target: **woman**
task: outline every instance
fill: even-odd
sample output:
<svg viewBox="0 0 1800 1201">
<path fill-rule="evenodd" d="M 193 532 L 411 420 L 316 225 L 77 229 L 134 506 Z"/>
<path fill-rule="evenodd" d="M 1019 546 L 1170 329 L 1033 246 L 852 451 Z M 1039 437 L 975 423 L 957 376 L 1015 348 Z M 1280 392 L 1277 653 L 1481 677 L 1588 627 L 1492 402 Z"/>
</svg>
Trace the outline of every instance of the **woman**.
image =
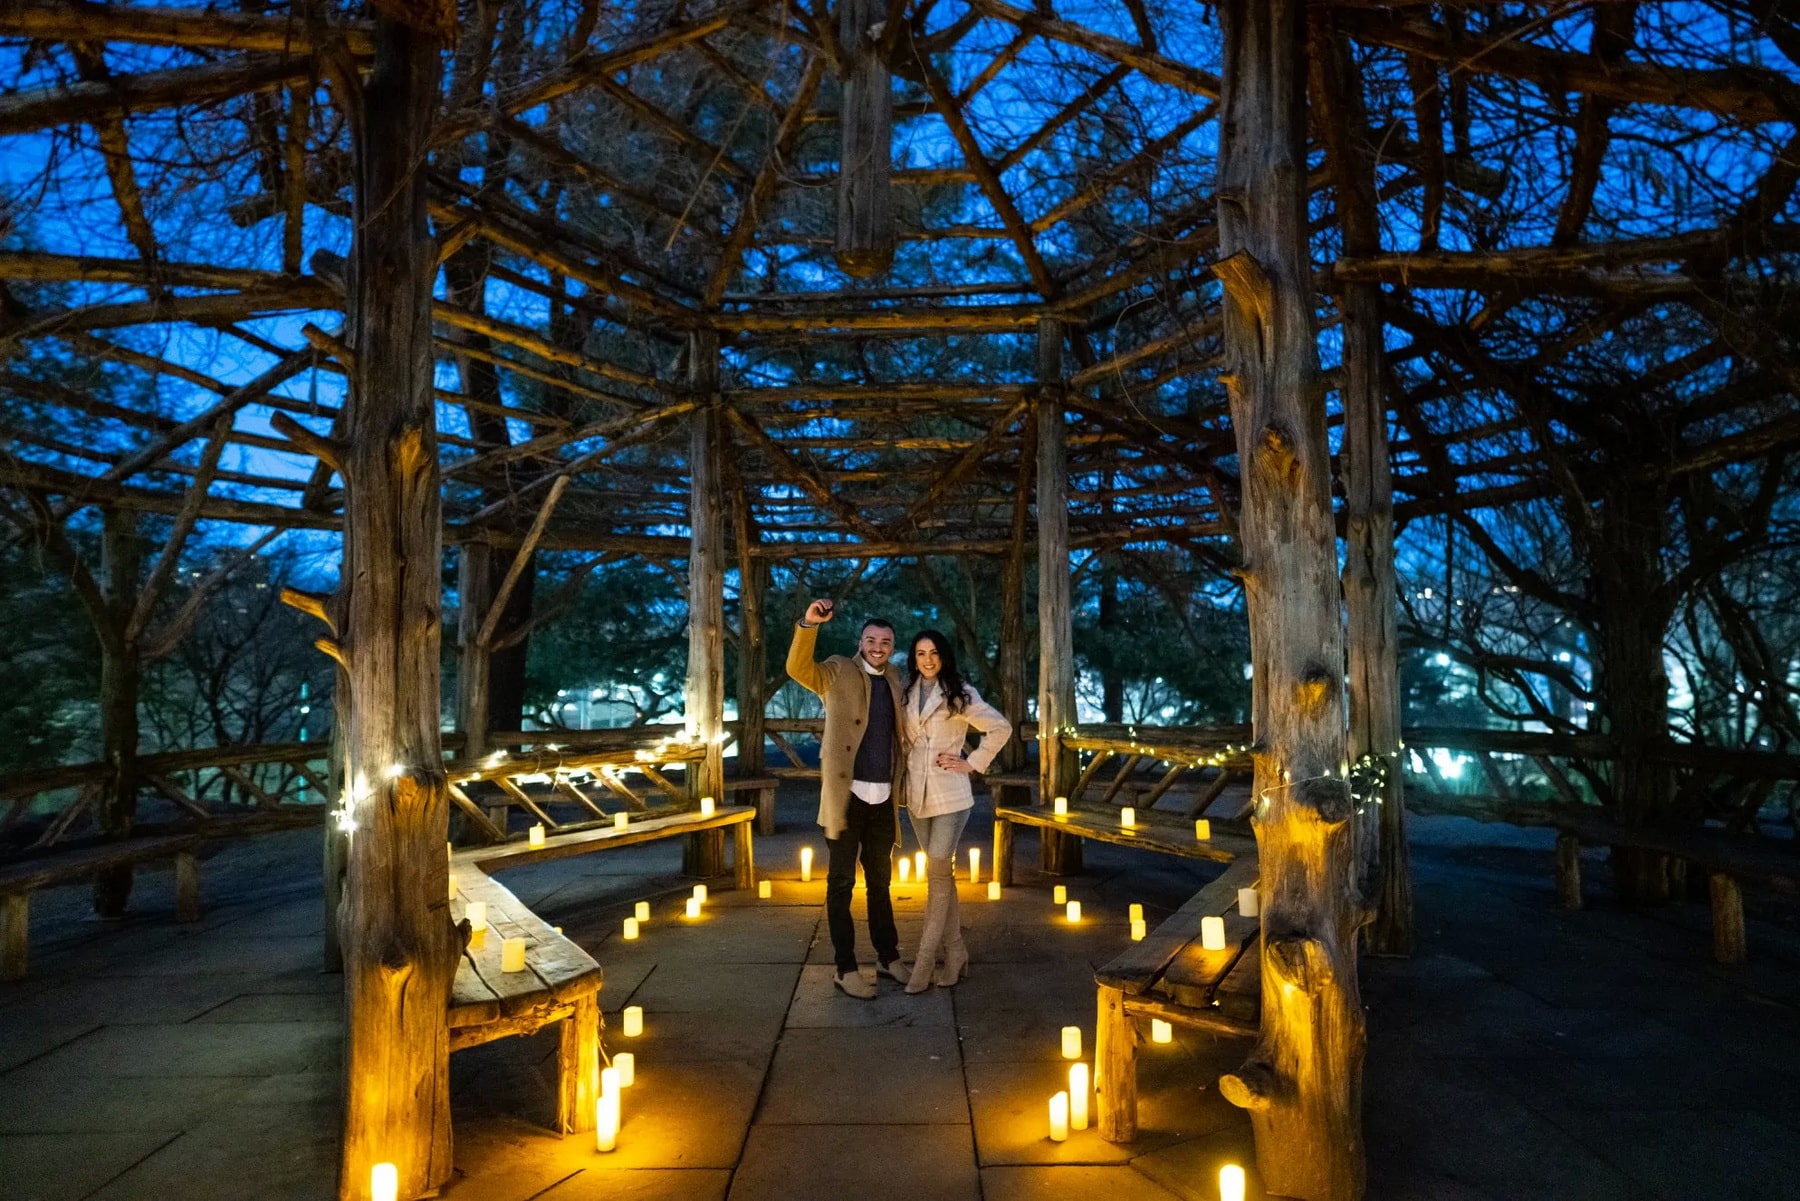
<svg viewBox="0 0 1800 1201">
<path fill-rule="evenodd" d="M 937 630 L 925 630 L 914 638 L 909 656 L 910 678 L 905 692 L 902 725 L 908 747 L 905 801 L 918 844 L 928 854 L 926 919 L 905 991 L 918 994 L 934 984 L 951 987 L 967 972 L 968 954 L 962 936 L 955 876 L 957 847 L 973 804 L 969 775 L 986 770 L 1012 733 L 1009 721 L 968 686 L 958 671 L 952 642 Z M 964 747 L 970 729 L 983 736 L 975 751 L 965 757 Z M 933 973 L 940 947 L 944 956 L 943 968 Z"/>
</svg>

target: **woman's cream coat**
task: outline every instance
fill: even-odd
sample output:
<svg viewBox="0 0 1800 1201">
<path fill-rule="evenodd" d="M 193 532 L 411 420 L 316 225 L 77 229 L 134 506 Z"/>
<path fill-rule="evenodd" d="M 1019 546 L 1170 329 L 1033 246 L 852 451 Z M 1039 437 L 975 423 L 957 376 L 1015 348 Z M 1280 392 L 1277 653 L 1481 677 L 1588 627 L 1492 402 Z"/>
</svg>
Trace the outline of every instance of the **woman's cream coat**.
<svg viewBox="0 0 1800 1201">
<path fill-rule="evenodd" d="M 908 756 L 904 795 L 908 809 L 915 817 L 926 818 L 973 808 L 970 776 L 935 766 L 940 752 L 961 755 L 969 729 L 983 735 L 978 747 L 966 757 L 976 771 L 985 772 L 1011 735 L 1012 727 L 1004 715 L 981 699 L 975 688 L 965 685 L 969 701 L 961 712 L 952 712 L 939 688 L 933 688 L 920 713 L 918 696 L 909 692 L 901 715 Z M 927 687 L 922 680 L 915 687 Z"/>
</svg>

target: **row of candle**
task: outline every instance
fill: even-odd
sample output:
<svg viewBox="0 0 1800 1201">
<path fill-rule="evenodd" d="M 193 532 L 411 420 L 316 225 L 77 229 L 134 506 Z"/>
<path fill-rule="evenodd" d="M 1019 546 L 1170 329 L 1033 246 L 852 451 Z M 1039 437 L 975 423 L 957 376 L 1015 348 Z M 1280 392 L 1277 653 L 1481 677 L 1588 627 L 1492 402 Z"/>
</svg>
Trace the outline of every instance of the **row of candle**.
<svg viewBox="0 0 1800 1201">
<path fill-rule="evenodd" d="M 1136 807 L 1124 806 L 1119 811 L 1119 823 L 1122 829 L 1136 829 Z M 1052 814 L 1054 818 L 1066 820 L 1069 815 L 1069 806 L 1067 797 L 1054 797 Z M 1211 834 L 1210 819 L 1195 819 L 1195 836 L 1198 841 L 1210 840 Z"/>
<path fill-rule="evenodd" d="M 635 1054 L 631 1052 L 614 1052 L 610 1066 L 600 1070 L 596 1118 L 595 1140 L 597 1152 L 607 1153 L 615 1150 L 622 1118 L 621 1105 L 621 1090 L 635 1084 Z M 643 1007 L 634 1005 L 625 1007 L 622 1012 L 622 1036 L 630 1038 L 640 1037 L 643 1032 Z"/>
</svg>

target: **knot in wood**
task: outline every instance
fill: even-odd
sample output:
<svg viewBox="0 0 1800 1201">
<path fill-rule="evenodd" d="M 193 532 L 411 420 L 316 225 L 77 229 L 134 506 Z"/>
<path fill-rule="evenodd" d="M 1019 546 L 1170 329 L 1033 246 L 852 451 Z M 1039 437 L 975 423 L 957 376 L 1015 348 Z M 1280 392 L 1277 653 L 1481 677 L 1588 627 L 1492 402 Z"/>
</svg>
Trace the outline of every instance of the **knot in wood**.
<svg viewBox="0 0 1800 1201">
<path fill-rule="evenodd" d="M 1316 719 L 1324 714 L 1336 695 L 1339 686 L 1336 674 L 1320 664 L 1315 663 L 1308 666 L 1295 686 L 1293 696 L 1295 706 L 1302 716 L 1308 719 Z"/>
<path fill-rule="evenodd" d="M 1295 798 L 1314 813 L 1320 824 L 1329 827 L 1341 826 L 1350 820 L 1355 811 L 1348 781 L 1333 777 L 1302 780 L 1295 788 Z"/>
<path fill-rule="evenodd" d="M 1298 463 L 1293 435 L 1278 423 L 1269 423 L 1262 431 L 1257 444 L 1256 465 L 1259 472 L 1270 477 L 1288 481 L 1296 474 Z"/>
</svg>

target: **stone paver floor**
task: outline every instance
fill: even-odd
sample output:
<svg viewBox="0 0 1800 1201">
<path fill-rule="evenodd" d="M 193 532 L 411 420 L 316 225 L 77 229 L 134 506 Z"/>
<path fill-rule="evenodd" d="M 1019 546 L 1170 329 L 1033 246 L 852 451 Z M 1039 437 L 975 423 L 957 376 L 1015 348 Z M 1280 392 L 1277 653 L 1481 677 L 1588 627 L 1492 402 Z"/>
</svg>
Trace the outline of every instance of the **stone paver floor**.
<svg viewBox="0 0 1800 1201">
<path fill-rule="evenodd" d="M 758 864 L 777 881 L 771 901 L 716 889 L 702 921 L 684 921 L 674 841 L 508 873 L 507 885 L 594 953 L 606 968 L 607 1047 L 637 1055 L 617 1151 L 599 1156 L 586 1138 L 553 1136 L 554 1034 L 500 1041 L 453 1057 L 457 1177 L 445 1195 L 455 1201 L 810 1201 L 1214 1198 L 1219 1164 L 1250 1161 L 1248 1122 L 1213 1087 L 1246 1048 L 1192 1033 L 1141 1055 L 1142 1137 L 1128 1148 L 1106 1144 L 1092 1128 L 1056 1145 L 1045 1138 L 1047 1097 L 1066 1082 L 1058 1031 L 1076 1023 L 1092 1055 L 1094 967 L 1126 945 L 1126 905 L 1141 900 L 1155 921 L 1185 900 L 1213 869 L 1090 844 L 1088 874 L 1069 883 L 1087 919 L 1072 928 L 1052 905 L 1029 838 L 1018 847 L 1019 884 L 996 903 L 965 883 L 962 908 L 976 962 L 961 987 L 908 998 L 886 980 L 874 1003 L 834 994 L 818 883 L 797 881 L 797 847 L 822 844 L 800 789 L 783 792 L 783 834 L 758 841 Z M 1597 904 L 1574 915 L 1555 910 L 1544 836 L 1435 818 L 1418 824 L 1414 855 L 1422 946 L 1412 960 L 1367 960 L 1369 1197 L 1378 1201 L 1757 1199 L 1790 1196 L 1800 1173 L 1800 920 L 1753 895 L 1749 967 L 1711 966 L 1704 904 L 1634 915 Z M 146 874 L 126 923 L 87 921 L 79 889 L 50 893 L 35 906 L 32 977 L 0 988 L 0 1197 L 37 1200 L 333 1198 L 341 1031 L 338 978 L 320 973 L 315 835 L 297 833 L 227 848 L 205 866 L 206 919 L 175 926 L 168 875 Z M 904 947 L 919 927 L 923 887 L 895 888 Z M 635 900 L 651 900 L 654 917 L 634 944 L 615 933 Z M 618 1037 L 624 1004 L 646 1008 L 643 1037 Z M 979 822 L 964 845 L 991 845 Z"/>
</svg>

